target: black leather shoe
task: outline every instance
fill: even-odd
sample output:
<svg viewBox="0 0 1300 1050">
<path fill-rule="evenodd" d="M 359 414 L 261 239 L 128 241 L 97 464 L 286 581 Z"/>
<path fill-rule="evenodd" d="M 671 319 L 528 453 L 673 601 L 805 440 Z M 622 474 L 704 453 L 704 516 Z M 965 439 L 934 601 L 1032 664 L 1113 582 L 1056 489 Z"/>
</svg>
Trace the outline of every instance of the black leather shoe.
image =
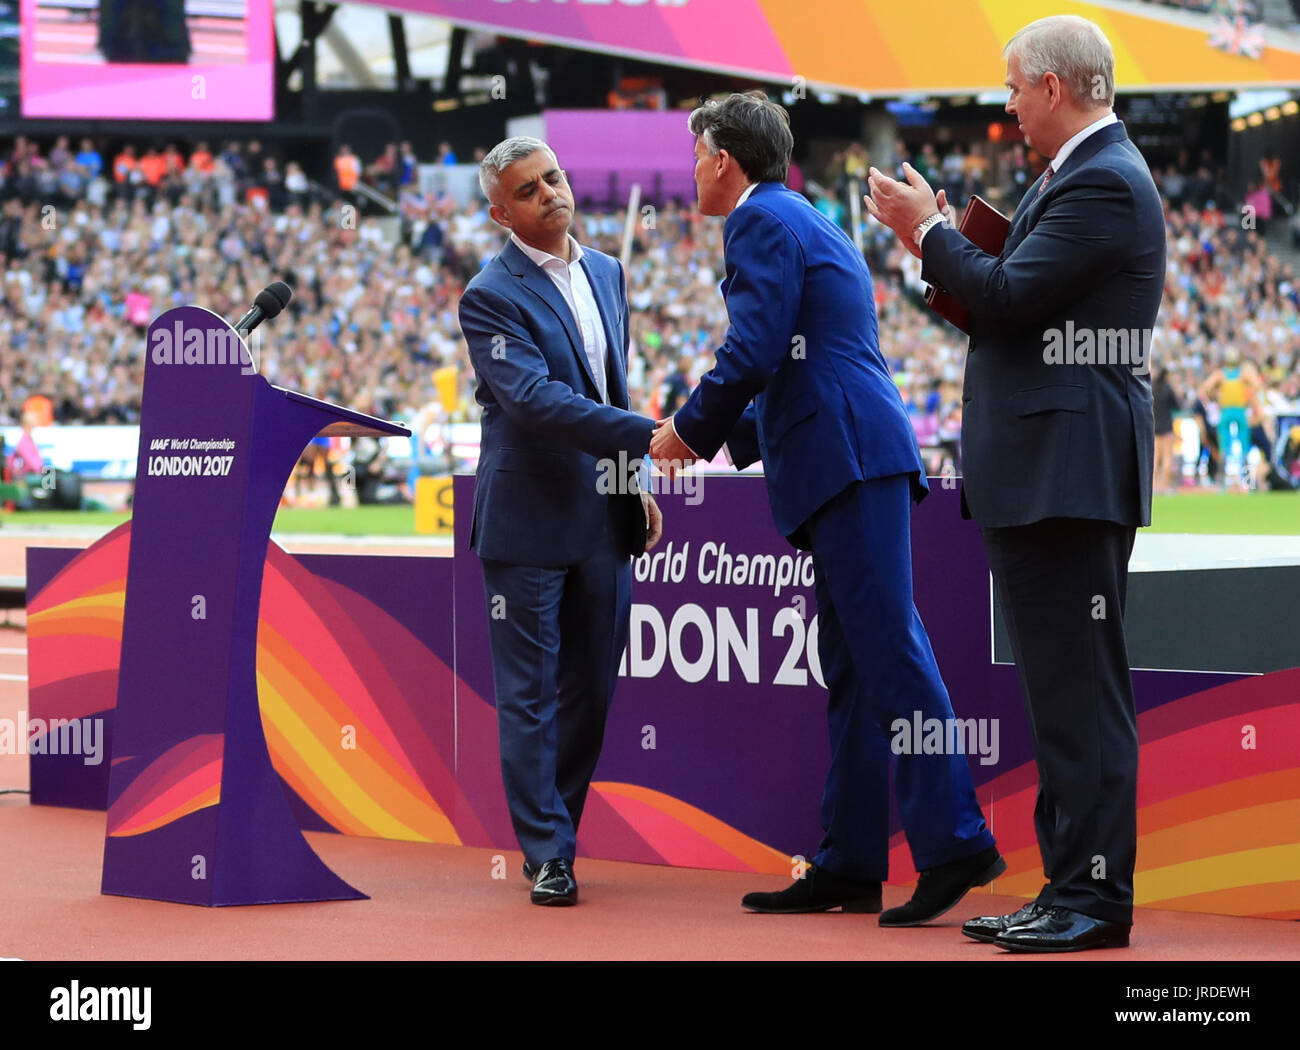
<svg viewBox="0 0 1300 1050">
<path fill-rule="evenodd" d="M 522 872 L 525 878 L 531 882 L 535 874 L 535 871 L 528 861 L 525 859 L 522 864 Z"/>
<path fill-rule="evenodd" d="M 997 946 L 1012 952 L 1067 952 L 1116 947 L 1128 947 L 1131 926 L 1097 919 L 1056 905 L 1025 924 L 1007 927 L 994 941 Z"/>
<path fill-rule="evenodd" d="M 742 907 L 753 912 L 781 914 L 820 912 L 841 908 L 844 912 L 863 913 L 879 913 L 882 907 L 880 882 L 849 880 L 809 864 L 804 872 L 804 876 L 784 891 L 751 893 L 742 898 Z"/>
<path fill-rule="evenodd" d="M 1007 865 L 995 847 L 990 847 L 977 854 L 921 871 L 913 896 L 904 905 L 887 910 L 880 915 L 879 925 L 883 927 L 902 927 L 920 925 L 934 920 L 954 907 L 971 888 L 986 885 L 1007 870 Z"/>
<path fill-rule="evenodd" d="M 997 936 L 1010 927 L 1027 923 L 1038 917 L 1045 909 L 1040 906 L 1037 900 L 1033 900 L 1014 912 L 1006 915 L 976 917 L 965 922 L 962 927 L 962 933 L 969 937 L 984 942 L 993 943 Z"/>
<path fill-rule="evenodd" d="M 533 904 L 540 905 L 563 906 L 576 905 L 578 896 L 578 888 L 570 862 L 559 857 L 545 862 L 535 874 L 530 897 Z"/>
</svg>

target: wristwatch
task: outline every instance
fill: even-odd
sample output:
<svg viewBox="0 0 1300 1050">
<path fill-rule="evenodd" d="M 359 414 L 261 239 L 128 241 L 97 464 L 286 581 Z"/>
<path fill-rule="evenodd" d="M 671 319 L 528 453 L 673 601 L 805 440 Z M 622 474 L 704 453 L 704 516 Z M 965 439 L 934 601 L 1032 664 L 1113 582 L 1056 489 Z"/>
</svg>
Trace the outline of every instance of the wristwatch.
<svg viewBox="0 0 1300 1050">
<path fill-rule="evenodd" d="M 932 228 L 945 222 L 945 217 L 941 212 L 936 212 L 916 226 L 913 234 L 915 243 L 919 248 L 926 233 Z"/>
</svg>

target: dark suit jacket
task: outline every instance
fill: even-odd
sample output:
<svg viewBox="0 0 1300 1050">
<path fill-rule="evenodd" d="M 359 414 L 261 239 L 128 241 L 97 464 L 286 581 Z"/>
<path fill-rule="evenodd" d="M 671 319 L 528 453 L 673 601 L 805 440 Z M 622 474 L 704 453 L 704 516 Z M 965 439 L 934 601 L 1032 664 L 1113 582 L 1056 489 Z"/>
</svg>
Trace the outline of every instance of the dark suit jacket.
<svg viewBox="0 0 1300 1050">
<path fill-rule="evenodd" d="M 1143 158 L 1119 122 L 1090 135 L 1074 150 L 1039 197 L 1036 183 L 1022 200 L 1000 257 L 984 254 L 952 228 L 936 227 L 924 238 L 922 279 L 950 291 L 973 315 L 965 374 L 962 429 L 963 513 L 987 528 L 1022 525 L 1053 517 L 1099 519 L 1136 527 L 1150 525 L 1153 452 L 1153 415 L 1148 358 L 1142 364 L 1048 363 L 1044 355 L 1070 342 L 1071 350 L 1105 346 L 1111 359 L 1119 356 L 1121 332 L 1149 348 L 1165 278 L 1166 234 L 1161 200 Z"/>
<path fill-rule="evenodd" d="M 730 322 L 724 345 L 717 351 L 715 364 L 673 419 L 680 438 L 698 454 L 711 459 L 725 441 L 737 468 L 762 457 L 774 520 L 779 531 L 801 547 L 800 527 L 822 506 L 856 481 L 910 473 L 917 500 L 926 493 L 923 468 L 913 428 L 879 347 L 871 278 L 862 256 L 844 232 L 799 195 L 778 182 L 760 183 L 747 200 L 729 215 L 724 226 L 725 278 L 721 286 Z"/>
<path fill-rule="evenodd" d="M 639 494 L 624 482 L 648 450 L 654 422 L 627 410 L 628 311 L 623 270 L 617 260 L 584 246 L 582 264 L 601 315 L 609 350 L 606 362 L 608 405 L 601 401 L 572 311 L 548 275 L 511 242 L 470 281 L 459 303 L 459 318 L 478 381 L 476 399 L 482 407 L 482 436 L 470 545 L 483 558 L 536 567 L 560 567 L 582 561 L 604 542 L 611 512 L 616 518 L 616 546 L 628 557 L 641 554 L 645 545 L 645 518 Z"/>
</svg>

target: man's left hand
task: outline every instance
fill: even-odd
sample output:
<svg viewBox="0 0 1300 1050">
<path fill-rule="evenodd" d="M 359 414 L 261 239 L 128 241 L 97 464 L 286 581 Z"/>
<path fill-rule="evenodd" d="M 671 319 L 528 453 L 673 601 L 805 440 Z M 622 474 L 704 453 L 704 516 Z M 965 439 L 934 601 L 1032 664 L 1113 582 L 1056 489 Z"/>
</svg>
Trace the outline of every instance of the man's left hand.
<svg viewBox="0 0 1300 1050">
<path fill-rule="evenodd" d="M 649 552 L 658 542 L 661 538 L 663 533 L 663 523 L 662 512 L 651 494 L 643 491 L 641 497 L 646 516 L 647 526 L 647 538 L 644 552 Z"/>
<path fill-rule="evenodd" d="M 656 422 L 649 448 L 649 453 L 652 461 L 660 471 L 670 479 L 695 461 L 695 454 L 678 436 L 672 422 L 672 417 Z"/>
</svg>

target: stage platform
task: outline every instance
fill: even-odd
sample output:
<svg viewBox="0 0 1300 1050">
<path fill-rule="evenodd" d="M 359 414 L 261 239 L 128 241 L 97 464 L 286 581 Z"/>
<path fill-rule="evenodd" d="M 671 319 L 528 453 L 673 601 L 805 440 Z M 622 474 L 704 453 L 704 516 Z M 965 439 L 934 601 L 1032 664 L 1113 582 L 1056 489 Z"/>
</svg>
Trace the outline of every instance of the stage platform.
<svg viewBox="0 0 1300 1050">
<path fill-rule="evenodd" d="M 1300 923 L 1139 909 L 1131 949 L 1062 956 L 1016 956 L 962 937 L 957 928 L 966 916 L 1014 910 L 1021 899 L 974 892 L 936 926 L 909 930 L 882 930 L 871 915 L 760 916 L 743 912 L 738 902 L 746 892 L 780 887 L 774 877 L 578 858 L 582 903 L 572 910 L 531 907 L 517 852 L 397 841 L 308 832 L 309 843 L 335 872 L 371 895 L 371 900 L 216 909 L 100 895 L 99 884 L 106 815 L 102 812 L 29 806 L 26 794 L 0 795 L 0 899 L 8 902 L 0 926 L 0 957 L 34 960 L 593 960 L 951 960 L 1050 961 L 1063 958 L 1139 961 L 1300 960 Z M 25 637 L 19 629 L 0 630 L 0 718 L 16 718 L 26 704 Z M 26 789 L 27 756 L 0 754 L 0 789 Z M 901 903 L 910 893 L 905 887 L 886 886 L 885 906 Z M 504 866 L 505 879 L 492 878 Z"/>
<path fill-rule="evenodd" d="M 37 960 L 729 960 L 1053 961 L 1068 958 L 1135 962 L 1300 960 L 1300 923 L 1138 909 L 1131 949 L 1048 956 L 1017 956 L 961 936 L 959 922 L 972 915 L 1013 910 L 1023 902 L 1015 898 L 973 893 L 937 925 L 907 930 L 880 929 L 874 916 L 839 914 L 772 916 L 749 914 L 738 905 L 743 893 L 780 886 L 773 877 L 582 859 L 576 863 L 582 901 L 573 909 L 532 907 L 518 852 L 378 840 L 309 832 L 310 844 L 337 874 L 370 893 L 372 900 L 215 909 L 99 895 L 105 814 L 27 805 L 24 796 L 0 796 L 0 896 L 9 903 L 0 930 L 0 956 Z M 883 903 L 891 907 L 909 896 L 905 888 L 886 886 Z M 495 857 L 504 857 L 505 879 L 492 878 Z"/>
</svg>

